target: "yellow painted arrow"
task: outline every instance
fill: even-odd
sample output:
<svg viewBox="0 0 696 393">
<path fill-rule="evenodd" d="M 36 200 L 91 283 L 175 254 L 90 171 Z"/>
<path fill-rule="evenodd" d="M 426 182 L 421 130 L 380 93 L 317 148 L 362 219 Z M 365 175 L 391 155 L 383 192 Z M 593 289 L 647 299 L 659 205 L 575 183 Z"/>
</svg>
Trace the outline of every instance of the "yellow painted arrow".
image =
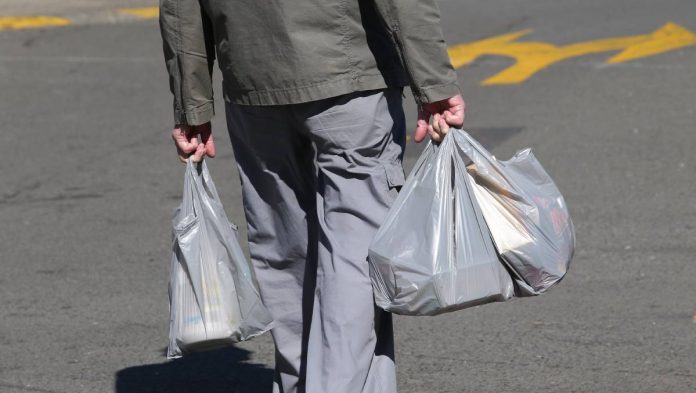
<svg viewBox="0 0 696 393">
<path fill-rule="evenodd" d="M 449 53 L 453 66 L 457 68 L 468 65 L 482 55 L 497 55 L 515 58 L 516 63 L 497 74 L 483 81 L 482 85 L 511 84 L 517 84 L 525 81 L 541 70 L 553 64 L 566 59 L 594 53 L 622 50 L 623 51 L 608 60 L 609 63 L 617 63 L 655 55 L 661 53 L 690 46 L 696 45 L 696 34 L 676 24 L 669 22 L 651 34 L 600 39 L 561 46 L 557 46 L 541 42 L 519 42 L 515 40 L 530 33 L 531 29 L 449 47 Z"/>
</svg>

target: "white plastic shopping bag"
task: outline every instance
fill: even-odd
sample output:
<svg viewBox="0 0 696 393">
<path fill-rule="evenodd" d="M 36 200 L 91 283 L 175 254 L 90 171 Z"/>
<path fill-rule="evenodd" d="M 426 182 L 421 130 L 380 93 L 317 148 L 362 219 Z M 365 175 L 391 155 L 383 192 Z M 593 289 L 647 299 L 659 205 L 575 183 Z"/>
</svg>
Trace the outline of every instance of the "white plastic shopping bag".
<svg viewBox="0 0 696 393">
<path fill-rule="evenodd" d="M 440 145 L 429 143 L 422 154 L 370 246 L 369 255 L 370 270 L 377 305 L 390 312 L 411 315 L 431 315 L 495 301 L 504 301 L 516 295 L 525 296 L 540 294 L 564 277 L 574 249 L 574 230 L 563 198 L 550 178 L 529 150 L 524 150 L 508 161 L 499 162 L 463 130 L 451 129 Z"/>
<path fill-rule="evenodd" d="M 439 145 L 429 143 L 419 159 L 377 233 L 369 249 L 369 260 L 376 304 L 387 311 L 409 315 L 432 315 L 494 301 L 503 301 L 513 296 L 513 283 L 508 273 L 499 260 L 482 214 L 475 202 L 471 185 L 467 180 L 466 162 L 459 152 L 454 139 L 448 134 Z"/>
<path fill-rule="evenodd" d="M 473 162 L 468 166 L 469 180 L 501 259 L 509 268 L 515 280 L 516 296 L 531 296 L 541 294 L 560 281 L 565 275 L 574 253 L 575 233 L 564 198 L 553 181 L 529 149 L 520 150 L 508 161 L 499 161 L 466 132 L 456 130 L 453 135 L 461 152 Z"/>
<path fill-rule="evenodd" d="M 204 161 L 196 165 L 190 159 L 187 163 L 182 204 L 175 212 L 173 220 L 172 253 L 169 290 L 170 302 L 170 325 L 168 358 L 176 358 L 187 352 L 216 348 L 252 338 L 272 328 L 272 320 L 269 313 L 262 303 L 252 277 L 251 268 L 237 241 L 235 228 L 228 220 Z"/>
</svg>

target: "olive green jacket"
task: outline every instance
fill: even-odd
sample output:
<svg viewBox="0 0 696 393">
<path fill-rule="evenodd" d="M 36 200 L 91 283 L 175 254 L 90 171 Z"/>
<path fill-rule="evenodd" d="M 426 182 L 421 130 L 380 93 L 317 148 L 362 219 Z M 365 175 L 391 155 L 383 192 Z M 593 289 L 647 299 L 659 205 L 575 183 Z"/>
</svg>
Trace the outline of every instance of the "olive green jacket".
<svg viewBox="0 0 696 393">
<path fill-rule="evenodd" d="M 223 79 L 223 92 L 226 101 L 246 105 L 280 105 L 307 102 L 359 91 L 410 85 L 417 102 L 421 104 L 442 100 L 459 93 L 456 76 L 448 57 L 441 29 L 439 11 L 434 0 L 160 0 L 160 22 L 165 58 L 174 100 L 175 123 L 197 125 L 209 121 L 214 114 L 211 76 L 216 52 Z"/>
</svg>

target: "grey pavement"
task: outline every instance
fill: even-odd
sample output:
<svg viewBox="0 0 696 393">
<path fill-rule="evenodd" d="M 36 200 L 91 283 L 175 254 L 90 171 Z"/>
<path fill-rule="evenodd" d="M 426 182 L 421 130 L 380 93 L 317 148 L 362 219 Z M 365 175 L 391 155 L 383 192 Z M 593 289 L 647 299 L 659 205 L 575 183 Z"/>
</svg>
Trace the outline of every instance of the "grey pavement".
<svg viewBox="0 0 696 393">
<path fill-rule="evenodd" d="M 60 16 L 64 15 L 97 13 L 112 9 L 127 8 L 153 7 L 158 5 L 158 0 L 2 0 L 0 6 L 1 16 L 34 15 L 39 15 Z"/>
<path fill-rule="evenodd" d="M 149 21 L 0 32 L 0 332 L 0 393 L 57 392 L 169 393 L 268 392 L 274 352 L 268 335 L 225 349 L 169 362 L 164 358 L 168 327 L 167 292 L 171 211 L 180 201 L 184 167 L 178 163 L 168 135 L 172 120 L 168 88 L 156 21 Z M 457 71 L 468 104 L 467 123 L 501 158 L 530 145 L 565 195 L 577 228 L 577 253 L 567 278 L 549 293 L 539 297 L 482 306 L 432 318 L 397 317 L 395 322 L 400 392 L 696 392 L 696 130 L 696 46 L 620 64 L 606 66 L 607 53 L 579 57 L 555 64 L 519 85 L 483 87 L 479 82 L 512 64 L 505 58 L 487 57 Z M 489 1 L 449 0 L 441 2 L 447 42 L 456 44 L 528 28 L 535 30 L 525 39 L 561 44 L 625 35 L 646 34 L 671 21 L 696 32 L 696 8 L 690 0 L 637 0 Z M 230 217 L 239 224 L 244 223 L 237 175 L 221 112 L 214 120 L 219 156 L 208 163 Z M 419 147 L 409 143 L 407 167 L 416 159 Z M 414 104 L 406 104 L 411 125 L 415 121 Z"/>
</svg>

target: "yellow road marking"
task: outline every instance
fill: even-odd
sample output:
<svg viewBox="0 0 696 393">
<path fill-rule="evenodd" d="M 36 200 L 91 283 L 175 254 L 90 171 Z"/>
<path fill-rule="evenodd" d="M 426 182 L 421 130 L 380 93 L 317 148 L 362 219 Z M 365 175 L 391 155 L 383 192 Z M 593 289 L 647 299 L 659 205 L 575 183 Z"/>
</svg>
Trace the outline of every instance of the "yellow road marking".
<svg viewBox="0 0 696 393">
<path fill-rule="evenodd" d="M 621 50 L 621 52 L 610 58 L 607 63 L 612 64 L 629 61 L 687 47 L 696 45 L 696 34 L 674 23 L 669 22 L 651 34 L 600 39 L 561 46 L 540 42 L 519 42 L 515 40 L 531 33 L 531 29 L 506 34 L 477 41 L 453 46 L 448 49 L 453 66 L 459 68 L 470 64 L 478 58 L 485 55 L 496 55 L 510 57 L 516 60 L 515 64 L 483 81 L 483 85 L 517 84 L 526 81 L 538 72 L 555 63 L 571 58 L 590 54 Z M 19 29 L 54 26 L 63 26 L 73 24 L 69 19 L 52 16 L 0 16 L 0 30 Z M 118 12 L 146 19 L 158 18 L 159 14 L 159 7 L 147 7 L 143 8 L 120 8 Z"/>
<path fill-rule="evenodd" d="M 137 16 L 146 19 L 158 18 L 159 14 L 159 7 L 146 7 L 144 8 L 127 8 L 119 9 L 118 12 Z"/>
<path fill-rule="evenodd" d="M 4 17 L 0 17 L 0 30 L 22 29 L 52 26 L 62 26 L 69 25 L 73 22 L 65 18 L 50 16 L 8 16 Z"/>
<path fill-rule="evenodd" d="M 628 48 L 608 60 L 609 63 L 617 63 L 654 55 L 664 52 L 690 46 L 696 45 L 696 35 L 692 32 L 676 24 L 670 22 L 660 29 L 649 35 L 649 39 Z"/>
<path fill-rule="evenodd" d="M 550 65 L 569 58 L 595 53 L 624 50 L 607 61 L 611 63 L 617 63 L 655 55 L 661 53 L 690 46 L 696 45 L 696 34 L 676 24 L 670 22 L 651 34 L 602 39 L 561 46 L 557 46 L 541 42 L 516 42 L 515 40 L 530 33 L 530 29 L 449 47 L 449 53 L 453 66 L 457 68 L 470 64 L 479 57 L 485 55 L 497 55 L 515 58 L 516 63 L 499 73 L 483 81 L 483 85 L 515 84 L 523 82 Z"/>
</svg>

